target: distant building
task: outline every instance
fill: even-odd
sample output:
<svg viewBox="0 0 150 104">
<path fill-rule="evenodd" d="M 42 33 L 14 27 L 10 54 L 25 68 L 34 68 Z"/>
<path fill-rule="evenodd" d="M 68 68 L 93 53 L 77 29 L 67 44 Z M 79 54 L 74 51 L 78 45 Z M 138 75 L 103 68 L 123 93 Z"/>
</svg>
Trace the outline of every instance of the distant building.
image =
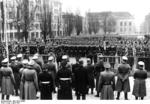
<svg viewBox="0 0 150 104">
<path fill-rule="evenodd" d="M 88 23 L 88 31 L 90 27 L 90 25 L 93 25 L 91 30 L 91 33 L 100 34 L 111 33 L 123 35 L 128 35 L 133 34 L 135 33 L 135 29 L 134 18 L 130 13 L 126 12 L 88 12 L 86 15 L 86 19 Z M 94 27 L 96 28 L 93 28 Z"/>
<path fill-rule="evenodd" d="M 143 24 L 141 26 L 141 32 L 145 33 L 146 34 L 150 34 L 150 12 L 149 14 L 145 16 L 145 20 Z"/>
</svg>

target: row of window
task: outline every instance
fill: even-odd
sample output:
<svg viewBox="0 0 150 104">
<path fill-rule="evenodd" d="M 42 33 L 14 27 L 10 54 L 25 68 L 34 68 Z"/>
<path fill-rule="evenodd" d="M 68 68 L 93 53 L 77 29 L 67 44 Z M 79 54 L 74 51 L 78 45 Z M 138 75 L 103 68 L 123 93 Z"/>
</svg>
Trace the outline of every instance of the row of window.
<svg viewBox="0 0 150 104">
<path fill-rule="evenodd" d="M 121 26 L 132 26 L 132 22 L 125 22 L 127 21 L 123 22 L 121 20 L 120 25 Z"/>
<path fill-rule="evenodd" d="M 8 25 L 7 23 L 7 28 L 11 30 L 16 29 L 18 28 L 11 23 L 9 23 Z M 41 24 L 34 24 L 30 27 L 33 27 L 34 29 L 38 29 L 37 30 L 41 28 Z M 53 23 L 55 24 L 52 24 L 52 29 L 57 29 L 58 28 L 58 24 L 57 23 Z M 60 24 L 59 26 L 61 29 L 62 25 L 62 24 Z"/>
<path fill-rule="evenodd" d="M 131 28 L 127 29 L 128 28 L 120 28 L 120 32 L 131 32 L 133 30 Z"/>
</svg>

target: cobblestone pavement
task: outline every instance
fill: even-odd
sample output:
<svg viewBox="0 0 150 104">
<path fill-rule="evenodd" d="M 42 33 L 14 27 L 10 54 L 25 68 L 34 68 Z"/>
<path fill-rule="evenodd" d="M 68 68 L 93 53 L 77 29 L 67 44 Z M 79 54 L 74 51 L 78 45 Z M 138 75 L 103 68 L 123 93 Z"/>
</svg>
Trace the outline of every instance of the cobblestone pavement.
<svg viewBox="0 0 150 104">
<path fill-rule="evenodd" d="M 143 99 L 146 100 L 150 100 L 150 79 L 149 77 L 146 81 L 147 92 L 147 96 Z M 129 100 L 134 100 L 135 99 L 133 95 L 132 96 L 133 82 L 133 77 L 130 77 L 130 82 L 131 92 L 129 92 L 128 96 Z M 85 100 L 100 100 L 100 97 L 97 97 L 93 96 L 97 93 L 95 91 L 94 94 L 90 94 L 90 90 L 88 96 L 87 94 L 87 99 Z M 17 96 L 12 96 L 11 95 L 10 100 L 19 100 L 19 97 Z M 124 94 L 122 91 L 120 98 L 120 100 L 124 100 Z M 56 100 L 57 98 L 57 93 L 55 94 L 53 94 L 53 100 Z M 73 92 L 73 100 L 76 100 L 76 97 L 74 91 Z M 118 93 L 114 92 L 115 97 L 116 99 L 116 94 Z M 37 96 L 40 96 L 40 93 L 38 93 Z M 1 99 L 1 93 L 0 95 L 0 101 Z"/>
</svg>

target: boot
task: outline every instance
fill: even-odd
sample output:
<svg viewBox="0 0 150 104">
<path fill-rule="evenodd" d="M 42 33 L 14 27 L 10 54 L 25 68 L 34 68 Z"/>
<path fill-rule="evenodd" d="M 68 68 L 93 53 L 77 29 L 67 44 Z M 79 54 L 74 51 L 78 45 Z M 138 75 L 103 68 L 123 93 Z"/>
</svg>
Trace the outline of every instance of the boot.
<svg viewBox="0 0 150 104">
<path fill-rule="evenodd" d="M 117 93 L 117 98 L 115 99 L 119 100 L 120 96 L 120 92 Z"/>
<path fill-rule="evenodd" d="M 98 91 L 96 96 L 95 94 L 95 97 L 99 97 L 99 93 Z"/>
<path fill-rule="evenodd" d="M 125 100 L 128 100 L 128 93 L 126 91 L 125 96 Z"/>
</svg>

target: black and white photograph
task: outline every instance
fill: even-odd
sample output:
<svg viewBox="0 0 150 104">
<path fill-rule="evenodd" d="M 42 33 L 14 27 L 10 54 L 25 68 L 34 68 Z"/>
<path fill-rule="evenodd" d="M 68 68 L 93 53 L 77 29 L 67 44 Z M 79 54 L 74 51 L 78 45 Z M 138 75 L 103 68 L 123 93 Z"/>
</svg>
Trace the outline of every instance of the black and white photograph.
<svg viewBox="0 0 150 104">
<path fill-rule="evenodd" d="M 150 4 L 149 0 L 0 0 L 0 102 L 3 104 L 20 104 L 21 102 L 32 101 L 55 101 L 65 100 L 88 101 L 92 100 L 97 101 L 111 100 L 112 101 L 133 101 L 150 100 Z"/>
</svg>

